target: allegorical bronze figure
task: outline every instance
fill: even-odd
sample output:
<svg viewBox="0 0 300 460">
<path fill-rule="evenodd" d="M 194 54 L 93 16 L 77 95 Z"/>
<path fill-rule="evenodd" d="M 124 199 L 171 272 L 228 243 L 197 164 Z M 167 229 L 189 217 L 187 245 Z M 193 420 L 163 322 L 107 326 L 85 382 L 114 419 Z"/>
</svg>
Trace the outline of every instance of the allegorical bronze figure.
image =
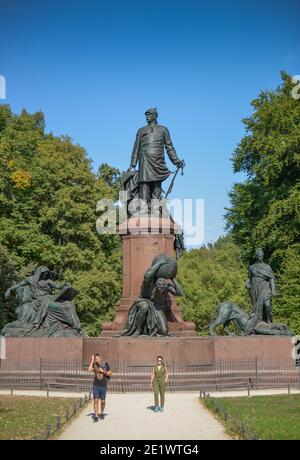
<svg viewBox="0 0 300 460">
<path fill-rule="evenodd" d="M 257 262 L 249 266 L 248 277 L 244 285 L 248 290 L 252 304 L 252 312 L 249 314 L 240 309 L 237 305 L 227 301 L 222 302 L 217 306 L 214 318 L 208 327 L 211 335 L 214 335 L 215 327 L 223 324 L 224 332 L 229 335 L 236 335 L 229 331 L 228 327 L 232 321 L 238 329 L 237 335 L 252 335 L 250 334 L 271 335 L 294 335 L 285 324 L 272 322 L 272 298 L 275 294 L 275 279 L 271 266 L 263 262 L 264 254 L 262 249 L 258 248 L 255 252 Z"/>
<path fill-rule="evenodd" d="M 138 130 L 132 153 L 130 167 L 128 172 L 132 183 L 127 185 L 131 192 L 138 187 L 138 192 L 141 203 L 141 213 L 147 214 L 150 210 L 151 200 L 155 200 L 152 204 L 151 213 L 155 214 L 159 213 L 159 209 L 158 202 L 161 198 L 162 186 L 162 182 L 169 177 L 171 173 L 166 165 L 164 152 L 165 148 L 171 162 L 179 168 L 184 166 L 184 161 L 179 159 L 174 148 L 168 129 L 164 126 L 157 124 L 158 113 L 156 108 L 150 108 L 145 112 L 147 125 Z M 134 169 L 138 163 L 138 173 Z"/>
<path fill-rule="evenodd" d="M 245 286 L 248 290 L 251 300 L 253 308 L 253 312 L 256 316 L 258 321 L 262 320 L 270 324 L 272 323 L 272 296 L 276 296 L 275 289 L 275 277 L 271 267 L 263 261 L 264 255 L 263 249 L 259 248 L 255 251 L 256 263 L 249 266 L 248 277 L 245 283 Z"/>
<path fill-rule="evenodd" d="M 168 294 L 179 296 L 183 295 L 180 285 L 176 279 L 177 269 L 177 261 L 167 254 L 160 254 L 154 258 L 152 264 L 145 273 L 139 297 L 134 301 L 128 313 L 128 317 L 125 330 L 116 336 L 128 336 L 137 337 L 141 335 L 156 336 L 158 335 L 165 336 L 169 334 L 168 327 L 168 320 L 173 320 Z"/>
<path fill-rule="evenodd" d="M 58 284 L 53 281 L 51 272 L 46 266 L 40 266 L 35 270 L 34 274 L 26 278 L 18 284 L 8 289 L 5 295 L 8 299 L 12 292 L 16 291 L 16 297 L 19 303 L 16 309 L 17 320 L 5 325 L 0 334 L 6 337 L 22 337 L 26 336 L 41 337 L 57 337 L 80 336 L 84 335 L 79 319 L 76 313 L 75 306 L 71 301 L 79 292 L 66 283 L 62 284 Z"/>
<path fill-rule="evenodd" d="M 278 336 L 283 335 L 291 336 L 294 334 L 288 328 L 287 326 L 281 323 L 268 323 L 262 320 L 256 320 L 255 314 L 250 314 L 250 315 L 241 309 L 237 305 L 227 301 L 225 301 L 216 306 L 215 316 L 213 320 L 209 325 L 209 329 L 210 335 L 215 335 L 215 327 L 222 325 L 225 333 L 228 335 L 244 335 L 246 336 L 251 334 L 266 335 L 274 335 Z M 237 327 L 237 333 L 230 332 L 228 328 L 231 322 Z"/>
</svg>

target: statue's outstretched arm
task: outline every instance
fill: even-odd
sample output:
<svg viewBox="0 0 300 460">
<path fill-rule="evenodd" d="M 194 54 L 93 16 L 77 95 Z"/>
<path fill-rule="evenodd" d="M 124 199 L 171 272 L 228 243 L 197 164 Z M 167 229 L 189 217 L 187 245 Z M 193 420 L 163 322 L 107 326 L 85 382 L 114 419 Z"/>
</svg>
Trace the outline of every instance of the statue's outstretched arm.
<svg viewBox="0 0 300 460">
<path fill-rule="evenodd" d="M 148 279 L 153 277 L 156 273 L 159 268 L 170 259 L 169 258 L 166 254 L 165 256 L 161 256 L 161 257 L 157 262 L 150 266 L 147 270 L 144 275 L 144 279 Z"/>
<path fill-rule="evenodd" d="M 17 284 L 13 286 L 8 289 L 7 290 L 5 293 L 5 298 L 8 299 L 9 299 L 11 292 L 19 288 L 19 287 L 26 286 L 28 283 L 26 278 L 25 280 L 24 280 Z"/>
<path fill-rule="evenodd" d="M 168 286 L 170 287 L 169 289 L 172 294 L 176 296 L 181 296 L 183 295 L 183 291 L 179 283 L 176 278 L 173 278 L 173 286 L 171 285 Z M 172 290 L 170 289 L 171 287 L 172 289 Z"/>
<path fill-rule="evenodd" d="M 148 269 L 147 270 L 144 275 L 144 279 L 147 280 L 153 277 L 155 277 L 154 276 L 156 272 L 159 268 L 161 265 L 160 263 L 156 263 Z"/>
<path fill-rule="evenodd" d="M 57 289 L 61 289 L 67 285 L 69 284 L 67 283 L 59 284 L 52 282 L 54 281 L 49 281 L 49 284 L 52 288 Z"/>
</svg>

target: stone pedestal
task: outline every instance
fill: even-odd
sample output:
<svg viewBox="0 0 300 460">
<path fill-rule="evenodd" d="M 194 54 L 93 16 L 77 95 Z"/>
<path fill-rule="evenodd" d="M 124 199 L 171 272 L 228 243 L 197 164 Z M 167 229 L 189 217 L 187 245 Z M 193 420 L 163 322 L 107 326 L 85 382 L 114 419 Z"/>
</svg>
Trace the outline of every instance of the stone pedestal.
<svg viewBox="0 0 300 460">
<path fill-rule="evenodd" d="M 8 362 L 21 368 L 26 367 L 30 369 L 38 369 L 42 362 L 49 362 L 53 363 L 57 362 L 74 363 L 82 363 L 83 343 L 84 338 L 76 337 L 64 337 L 50 338 L 42 337 L 38 338 L 34 337 L 27 337 L 15 338 L 11 337 L 2 339 L 5 346 L 5 350 L 2 360 Z"/>
<path fill-rule="evenodd" d="M 220 360 L 224 360 L 234 365 L 234 361 L 246 361 L 256 358 L 262 362 L 266 362 L 275 366 L 294 362 L 292 356 L 293 345 L 292 337 L 282 336 L 255 336 L 241 337 L 220 336 L 212 337 L 208 336 L 202 337 L 150 337 L 142 336 L 135 339 L 130 337 L 110 338 L 83 338 L 83 362 L 87 364 L 91 355 L 97 352 L 111 363 L 117 369 L 122 370 L 124 366 L 146 366 L 154 363 L 158 355 L 162 355 L 166 363 L 178 369 L 195 365 L 210 366 L 218 364 Z"/>
<path fill-rule="evenodd" d="M 247 337 L 211 336 L 201 337 L 147 337 L 143 336 L 135 339 L 128 337 L 66 338 L 10 338 L 4 339 L 6 352 L 2 360 L 21 368 L 39 368 L 41 361 L 52 363 L 51 368 L 60 368 L 62 362 L 71 364 L 78 363 L 85 365 L 89 363 L 92 355 L 98 353 L 111 364 L 114 371 L 121 371 L 129 366 L 149 366 L 154 363 L 158 355 L 162 355 L 166 363 L 176 369 L 191 368 L 195 365 L 206 366 L 213 366 L 224 360 L 231 364 L 234 369 L 235 361 L 246 362 L 255 358 L 269 366 L 279 369 L 287 365 L 292 367 L 295 363 L 292 356 L 292 352 L 295 346 L 291 337 L 261 336 L 254 336 Z"/>
<path fill-rule="evenodd" d="M 113 322 L 103 323 L 101 337 L 107 337 L 113 336 L 116 332 L 124 330 L 129 310 L 134 300 L 139 294 L 145 271 L 149 268 L 154 257 L 162 253 L 167 253 L 174 256 L 173 242 L 174 240 L 174 233 L 179 233 L 179 227 L 168 218 L 154 217 L 145 217 L 139 218 L 130 218 L 123 224 L 119 225 L 118 230 L 122 237 L 123 243 L 123 280 L 122 284 L 123 288 L 120 302 L 116 307 L 116 316 Z M 182 318 L 180 309 L 176 301 L 176 297 L 170 296 L 172 303 L 171 308 L 173 315 L 172 320 L 168 321 L 169 331 L 177 336 L 196 336 L 194 323 L 184 322 Z"/>
</svg>

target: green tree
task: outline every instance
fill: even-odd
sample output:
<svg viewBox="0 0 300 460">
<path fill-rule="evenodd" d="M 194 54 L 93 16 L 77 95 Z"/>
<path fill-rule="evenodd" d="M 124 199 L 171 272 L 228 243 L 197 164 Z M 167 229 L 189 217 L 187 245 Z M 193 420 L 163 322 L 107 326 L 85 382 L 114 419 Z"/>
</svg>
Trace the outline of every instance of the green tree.
<svg viewBox="0 0 300 460">
<path fill-rule="evenodd" d="M 9 257 L 17 272 L 28 272 L 27 268 L 44 264 L 56 272 L 59 278 L 63 277 L 78 286 L 82 285 L 82 292 L 77 300 L 79 315 L 89 332 L 98 334 L 101 320 L 110 314 L 113 304 L 120 291 L 121 271 L 120 240 L 117 235 L 99 235 L 96 230 L 96 202 L 104 198 L 116 199 L 120 171 L 106 164 L 101 165 L 97 174 L 93 172 L 91 162 L 83 148 L 74 144 L 68 136 L 57 137 L 46 133 L 43 113 L 30 114 L 23 110 L 20 115 L 13 114 L 8 105 L 1 105 L 0 110 L 0 243 L 8 251 Z M 94 287 L 97 278 L 99 285 L 96 298 Z M 110 293 L 103 285 L 105 279 L 109 285 Z M 89 315 L 88 308 L 94 313 Z"/>
<path fill-rule="evenodd" d="M 184 296 L 178 300 L 182 308 L 183 316 L 186 321 L 195 321 L 198 334 L 203 335 L 208 333 L 207 327 L 214 315 L 216 306 L 221 302 L 227 300 L 238 304 L 242 308 L 249 310 L 251 303 L 244 285 L 247 274 L 247 268 L 242 261 L 239 249 L 233 241 L 231 235 L 218 239 L 214 244 L 210 244 L 206 246 L 186 252 L 179 260 L 179 273 L 178 278 L 184 292 Z"/>
<path fill-rule="evenodd" d="M 299 185 L 300 145 L 300 106 L 299 101 L 292 99 L 291 94 L 293 84 L 290 76 L 282 72 L 283 83 L 274 91 L 264 91 L 252 103 L 255 112 L 249 117 L 242 120 L 246 129 L 246 134 L 237 147 L 232 157 L 234 172 L 245 172 L 248 178 L 242 183 L 235 184 L 229 195 L 231 204 L 226 214 L 227 228 L 232 229 L 234 239 L 241 248 L 244 259 L 250 261 L 257 246 L 263 246 L 267 256 L 275 269 L 279 269 L 287 248 L 297 242 L 299 235 L 299 206 L 300 202 Z"/>
<path fill-rule="evenodd" d="M 246 181 L 234 185 L 229 195 L 231 204 L 226 213 L 227 228 L 231 230 L 234 240 L 241 249 L 243 260 L 248 263 L 253 262 L 255 248 L 262 247 L 269 262 L 277 275 L 283 297 L 274 300 L 275 312 L 278 304 L 281 318 L 292 318 L 291 322 L 287 319 L 290 327 L 299 326 L 291 312 L 291 306 L 299 305 L 300 301 L 299 292 L 296 288 L 291 288 L 298 273 L 295 264 L 299 255 L 299 208 L 300 204 L 299 181 L 300 153 L 300 101 L 292 98 L 291 93 L 294 85 L 290 76 L 282 71 L 282 83 L 275 91 L 263 91 L 256 99 L 252 101 L 253 113 L 250 117 L 243 119 L 246 131 L 245 135 L 237 147 L 232 158 L 234 172 L 242 172 L 246 174 Z"/>
<path fill-rule="evenodd" d="M 300 332 L 300 319 L 299 310 L 300 288 L 299 280 L 300 278 L 300 259 L 299 246 L 295 245 L 288 248 L 282 265 L 277 277 L 277 283 L 279 294 L 274 300 L 274 313 L 275 321 L 287 324 L 296 334 Z"/>
<path fill-rule="evenodd" d="M 14 262 L 10 258 L 8 250 L 0 244 L 0 284 L 1 288 L 0 295 L 0 301 L 3 306 L 0 310 L 0 331 L 5 323 L 14 320 L 14 310 L 12 301 L 6 301 L 4 296 L 6 291 L 12 284 L 16 282 L 18 276 Z"/>
</svg>

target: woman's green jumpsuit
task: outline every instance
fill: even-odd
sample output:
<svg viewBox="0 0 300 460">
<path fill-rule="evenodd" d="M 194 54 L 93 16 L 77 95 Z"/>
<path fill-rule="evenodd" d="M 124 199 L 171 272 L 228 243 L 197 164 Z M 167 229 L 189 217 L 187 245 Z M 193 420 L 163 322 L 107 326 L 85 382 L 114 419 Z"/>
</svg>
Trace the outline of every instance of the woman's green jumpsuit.
<svg viewBox="0 0 300 460">
<path fill-rule="evenodd" d="M 155 365 L 154 372 L 153 386 L 154 394 L 155 404 L 156 408 L 159 404 L 159 393 L 160 395 L 161 407 L 164 407 L 165 395 L 165 387 L 166 369 L 163 365 L 159 367 Z"/>
</svg>

